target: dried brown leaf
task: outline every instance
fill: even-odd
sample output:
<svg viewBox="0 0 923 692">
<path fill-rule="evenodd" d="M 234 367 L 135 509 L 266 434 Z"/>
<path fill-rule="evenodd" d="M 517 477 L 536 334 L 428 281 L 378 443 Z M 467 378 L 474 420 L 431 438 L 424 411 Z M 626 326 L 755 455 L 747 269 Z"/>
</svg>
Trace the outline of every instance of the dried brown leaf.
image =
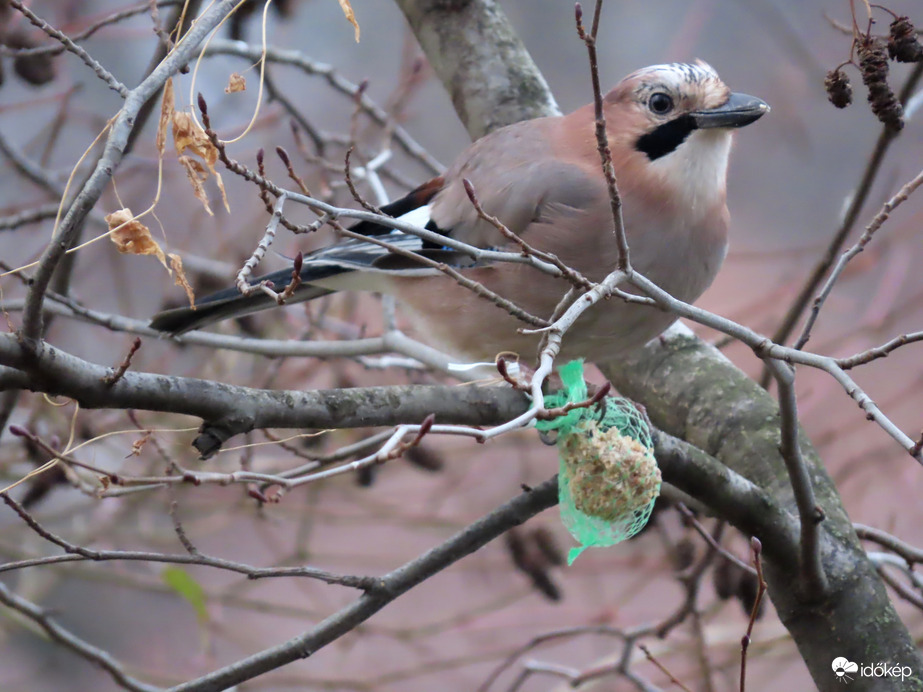
<svg viewBox="0 0 923 692">
<path fill-rule="evenodd" d="M 132 443 L 131 448 L 131 452 L 125 457 L 128 458 L 138 456 L 142 453 L 144 447 L 152 435 L 152 431 L 145 431 L 143 435 Z"/>
<path fill-rule="evenodd" d="M 202 183 L 208 178 L 208 174 L 214 175 L 220 192 L 225 209 L 230 213 L 229 204 L 222 178 L 215 168 L 215 164 L 218 159 L 218 151 L 202 128 L 189 113 L 177 111 L 173 115 L 173 130 L 174 142 L 180 162 L 186 170 L 187 176 L 192 184 L 195 196 L 203 203 L 208 214 L 213 215 L 207 200 Z M 183 155 L 187 150 L 192 154 L 201 158 L 204 162 L 208 172 L 200 164 L 193 166 L 191 158 Z"/>
<path fill-rule="evenodd" d="M 175 274 L 174 283 L 183 288 L 186 293 L 191 307 L 195 302 L 195 295 L 193 289 L 185 275 L 181 258 L 178 254 L 170 253 L 168 256 L 170 260 L 170 267 Z"/>
<path fill-rule="evenodd" d="M 341 8 L 343 11 L 346 18 L 353 26 L 355 30 L 355 39 L 358 44 L 360 38 L 360 28 L 350 3 L 350 0 L 338 0 Z"/>
<path fill-rule="evenodd" d="M 230 210 L 229 203 L 222 177 L 218 172 L 213 169 L 212 168 L 212 172 L 215 176 L 217 185 L 221 194 L 223 204 L 227 212 L 230 214 Z"/>
<path fill-rule="evenodd" d="M 176 110 L 173 114 L 173 130 L 174 142 L 177 154 L 181 156 L 188 150 L 193 154 L 202 158 L 211 170 L 218 159 L 218 151 L 211 142 L 204 130 L 189 113 Z"/>
<path fill-rule="evenodd" d="M 230 74 L 229 82 L 225 89 L 225 93 L 229 94 L 234 93 L 241 92 L 246 90 L 246 79 L 239 73 L 234 73 Z"/>
<path fill-rule="evenodd" d="M 110 230 L 110 238 L 115 244 L 119 252 L 124 254 L 153 255 L 166 267 L 165 255 L 159 245 L 153 238 L 149 229 L 136 219 L 128 207 L 108 214 L 105 218 Z"/>
<path fill-rule="evenodd" d="M 206 211 L 209 215 L 213 215 L 207 196 L 204 189 L 203 183 L 208 177 L 207 169 L 203 163 L 188 156 L 180 156 L 178 160 L 183 167 L 186 173 L 193 190 L 194 195 L 203 205 Z"/>
<path fill-rule="evenodd" d="M 156 139 L 156 148 L 161 158 L 165 151 L 167 130 L 168 126 L 172 121 L 175 110 L 174 103 L 174 89 L 172 79 L 168 79 L 165 85 L 162 100 L 160 118 L 158 124 Z"/>
</svg>

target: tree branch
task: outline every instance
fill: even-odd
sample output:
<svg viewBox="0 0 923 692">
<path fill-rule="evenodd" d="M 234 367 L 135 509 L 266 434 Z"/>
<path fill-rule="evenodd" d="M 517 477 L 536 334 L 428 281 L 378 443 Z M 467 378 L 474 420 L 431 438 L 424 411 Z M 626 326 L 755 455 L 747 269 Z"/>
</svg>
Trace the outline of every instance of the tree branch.
<svg viewBox="0 0 923 692">
<path fill-rule="evenodd" d="M 171 688 L 169 692 L 217 692 L 276 669 L 290 662 L 309 657 L 328 644 L 354 629 L 388 604 L 422 582 L 537 514 L 557 504 L 558 495 L 557 478 L 555 477 L 521 494 L 483 517 L 435 548 L 397 569 L 381 577 L 379 588 L 373 593 L 366 593 L 350 605 L 329 617 L 312 629 L 282 644 L 268 649 L 197 679 Z"/>
</svg>

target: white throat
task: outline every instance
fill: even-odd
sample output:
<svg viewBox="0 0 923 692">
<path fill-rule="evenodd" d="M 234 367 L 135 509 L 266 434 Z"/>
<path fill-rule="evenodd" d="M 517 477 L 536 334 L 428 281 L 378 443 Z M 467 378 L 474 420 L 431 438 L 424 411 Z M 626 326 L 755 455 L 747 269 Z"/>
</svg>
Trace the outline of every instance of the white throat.
<svg viewBox="0 0 923 692">
<path fill-rule="evenodd" d="M 726 185 L 727 168 L 731 145 L 731 132 L 726 129 L 694 130 L 686 140 L 675 151 L 652 162 L 652 168 L 660 174 L 666 184 L 683 202 L 683 207 L 692 211 L 704 214 L 718 201 L 725 191 Z"/>
</svg>

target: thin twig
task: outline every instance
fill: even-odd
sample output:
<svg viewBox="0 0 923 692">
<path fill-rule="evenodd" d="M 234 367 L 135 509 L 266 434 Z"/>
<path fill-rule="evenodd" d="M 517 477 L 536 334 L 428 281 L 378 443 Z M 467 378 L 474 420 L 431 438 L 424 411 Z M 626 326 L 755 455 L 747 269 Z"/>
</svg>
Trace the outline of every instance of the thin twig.
<svg viewBox="0 0 923 692">
<path fill-rule="evenodd" d="M 608 191 L 616 241 L 619 252 L 617 268 L 630 276 L 631 272 L 629 249 L 622 213 L 622 203 L 618 188 L 608 137 L 599 76 L 596 43 L 603 0 L 596 0 L 592 29 L 590 35 L 586 34 L 582 24 L 582 9 L 580 4 L 576 3 L 576 19 L 578 35 L 585 43 L 588 53 L 591 73 L 595 112 L 595 130 L 597 146 Z"/>
<path fill-rule="evenodd" d="M 384 213 L 377 207 L 368 202 L 359 192 L 354 183 L 351 173 L 351 157 L 355 149 L 355 145 L 351 145 L 347 150 L 345 156 L 344 170 L 345 180 L 348 188 L 355 201 L 368 211 L 377 214 Z"/>
<path fill-rule="evenodd" d="M 134 692 L 161 692 L 162 688 L 146 684 L 130 676 L 119 663 L 107 652 L 89 643 L 64 627 L 51 617 L 48 611 L 13 593 L 4 583 L 0 582 L 0 603 L 24 616 L 40 627 L 50 639 L 60 644 L 66 649 L 106 671 L 119 687 Z"/>
<path fill-rule="evenodd" d="M 131 362 L 134 355 L 140 348 L 142 343 L 140 338 L 136 337 L 133 341 L 128 353 L 119 366 L 111 373 L 106 375 L 103 380 L 107 386 L 113 386 L 120 380 L 131 365 Z"/>
<path fill-rule="evenodd" d="M 58 212 L 59 204 L 56 202 L 42 205 L 14 214 L 4 217 L 0 217 L 0 231 L 14 231 L 26 225 L 40 222 L 46 220 L 55 218 Z"/>
<path fill-rule="evenodd" d="M 562 277 L 571 282 L 575 288 L 586 290 L 592 287 L 593 283 L 579 272 L 565 264 L 556 255 L 539 250 L 531 245 L 520 236 L 511 230 L 497 217 L 486 213 L 482 207 L 472 184 L 466 177 L 462 182 L 467 195 L 473 206 L 479 218 L 490 224 L 495 228 L 506 238 L 520 247 L 524 256 L 534 256 L 558 268 L 561 272 Z"/>
<path fill-rule="evenodd" d="M 70 40 L 75 42 L 87 39 L 103 28 L 146 12 L 153 7 L 164 7 L 181 5 L 184 0 L 159 0 L 153 2 L 148 1 L 141 4 L 118 11 L 92 24 L 80 32 L 69 36 Z M 0 55 L 10 56 L 58 55 L 68 50 L 62 45 L 46 45 L 27 48 L 11 48 L 7 46 L 0 46 Z"/>
<path fill-rule="evenodd" d="M 886 202 L 868 225 L 860 238 L 853 246 L 843 253 L 830 273 L 829 277 L 813 302 L 810 314 L 801 334 L 794 345 L 795 349 L 801 349 L 808 342 L 813 327 L 825 302 L 846 266 L 854 257 L 863 251 L 865 247 L 872 239 L 874 235 L 887 220 L 892 212 L 905 201 L 923 182 L 923 170 L 918 175 L 907 183 L 890 199 Z"/>
<path fill-rule="evenodd" d="M 642 643 L 637 646 L 645 655 L 648 661 L 649 661 L 665 675 L 666 675 L 671 683 L 677 686 L 685 692 L 692 692 L 689 688 L 679 680 L 662 664 L 654 657 L 647 646 Z"/>
<path fill-rule="evenodd" d="M 895 138 L 894 130 L 883 126 L 879 136 L 840 227 L 833 236 L 823 256 L 817 263 L 772 337 L 772 341 L 778 344 L 783 344 L 788 340 L 823 279 L 835 261 L 858 218 L 870 193 L 886 153 Z M 918 63 L 908 77 L 900 92 L 899 100 L 903 106 L 913 93 L 923 73 L 923 63 Z M 766 368 L 760 381 L 764 387 L 768 385 L 771 375 Z"/>
<path fill-rule="evenodd" d="M 757 574 L 757 590 L 745 635 L 741 638 L 741 659 L 740 682 L 740 692 L 745 692 L 746 664 L 747 654 L 756 620 L 760 611 L 761 602 L 767 588 L 763 576 L 761 558 L 762 547 L 758 538 L 752 536 L 751 543 L 754 564 Z"/>
<path fill-rule="evenodd" d="M 76 55 L 95 72 L 98 77 L 123 98 L 127 98 L 130 92 L 128 88 L 119 81 L 84 49 L 78 45 L 65 34 L 52 26 L 34 13 L 19 0 L 8 0 L 9 4 L 21 13 L 35 26 L 43 31 L 49 36 L 60 42 L 67 51 Z"/>
<path fill-rule="evenodd" d="M 709 546 L 720 553 L 725 559 L 734 564 L 746 572 L 756 576 L 755 569 L 715 541 L 712 536 L 698 520 L 689 508 L 684 503 L 680 502 L 674 505 L 683 517 L 686 522 L 702 537 Z"/>
<path fill-rule="evenodd" d="M 280 304 L 284 302 L 280 294 L 275 292 L 265 281 L 254 286 L 249 284 L 247 280 L 253 270 L 262 260 L 275 237 L 287 197 L 284 193 L 278 197 L 273 209 L 271 218 L 266 227 L 264 233 L 257 246 L 237 274 L 235 284 L 241 295 L 248 296 L 258 291 L 264 291 Z"/>
<path fill-rule="evenodd" d="M 153 0 L 150 0 L 149 7 L 154 32 L 160 40 L 160 43 L 164 51 L 168 53 L 174 48 L 175 44 L 169 33 L 163 27 L 160 18 L 158 3 Z"/>
<path fill-rule="evenodd" d="M 717 521 L 712 533 L 713 541 L 709 542 L 706 552 L 698 562 L 686 571 L 678 575 L 677 579 L 682 585 L 685 591 L 685 598 L 676 611 L 655 626 L 654 631 L 658 637 L 663 638 L 671 631 L 686 620 L 697 608 L 697 601 L 702 579 L 719 551 L 712 546 L 720 545 L 720 541 L 726 526 L 725 521 Z"/>
<path fill-rule="evenodd" d="M 923 331 L 919 331 L 898 336 L 890 340 L 881 346 L 875 347 L 846 358 L 837 358 L 835 362 L 842 370 L 847 370 L 859 365 L 865 364 L 877 359 L 885 357 L 898 348 L 908 344 L 917 342 L 923 340 Z"/>
<path fill-rule="evenodd" d="M 899 595 L 905 600 L 913 605 L 919 610 L 923 610 L 923 595 L 922 595 L 894 577 L 887 571 L 884 565 L 876 565 L 877 571 L 882 580 L 886 583 Z"/>
<path fill-rule="evenodd" d="M 367 236 L 352 232 L 348 229 L 340 230 L 345 237 L 361 240 L 386 248 L 391 252 L 408 258 L 425 266 L 436 270 L 450 277 L 460 285 L 470 290 L 476 295 L 493 303 L 521 321 L 534 327 L 543 328 L 550 326 L 548 321 L 529 313 L 511 301 L 490 290 L 478 282 L 467 277 L 454 268 L 443 262 L 438 262 L 415 252 L 400 247 L 383 239 L 386 237 Z"/>
<path fill-rule="evenodd" d="M 48 171 L 39 164 L 29 159 L 0 131 L 0 151 L 10 162 L 19 174 L 56 198 L 63 194 L 64 188 Z M 58 212 L 59 204 L 55 202 L 55 217 Z"/>
<path fill-rule="evenodd" d="M 573 410 L 581 408 L 589 408 L 601 402 L 608 394 L 611 389 L 611 383 L 607 382 L 602 386 L 598 388 L 594 394 L 586 399 L 576 402 L 569 402 L 560 407 L 545 410 L 537 415 L 537 419 L 542 420 L 550 420 L 564 415 Z"/>
<path fill-rule="evenodd" d="M 169 510 L 169 514 L 177 537 L 182 545 L 190 555 L 197 556 L 201 556 L 201 554 L 189 538 L 178 515 L 178 501 L 174 498 L 170 503 Z"/>
<path fill-rule="evenodd" d="M 496 680 L 517 660 L 530 651 L 546 643 L 590 634 L 596 634 L 616 637 L 623 640 L 628 638 L 626 631 L 607 625 L 585 625 L 558 629 L 535 636 L 530 641 L 518 648 L 496 667 L 478 688 L 476 692 L 488 692 Z"/>
<path fill-rule="evenodd" d="M 885 547 L 904 558 L 910 566 L 916 563 L 923 563 L 923 549 L 911 545 L 898 539 L 889 533 L 873 527 L 861 524 L 853 524 L 854 528 L 859 538 L 865 540 L 871 541 Z"/>
<path fill-rule="evenodd" d="M 63 549 L 66 554 L 4 563 L 0 566 L 0 573 L 41 565 L 80 561 L 108 562 L 115 561 L 131 561 L 175 564 L 198 565 L 220 569 L 245 575 L 250 579 L 293 577 L 302 577 L 363 590 L 374 589 L 378 582 L 374 577 L 337 574 L 309 567 L 275 567 L 261 568 L 200 554 L 172 554 L 138 551 L 104 550 L 89 549 L 70 542 L 45 528 L 18 503 L 5 493 L 0 493 L 0 497 L 39 536 Z"/>
<path fill-rule="evenodd" d="M 828 590 L 820 553 L 820 523 L 825 519 L 821 508 L 817 505 L 809 471 L 801 453 L 799 440 L 797 406 L 794 385 L 794 368 L 777 360 L 770 360 L 768 365 L 776 380 L 779 392 L 780 428 L 781 439 L 780 450 L 793 490 L 800 521 L 801 542 L 799 560 L 801 584 L 808 599 L 818 599 Z"/>
</svg>

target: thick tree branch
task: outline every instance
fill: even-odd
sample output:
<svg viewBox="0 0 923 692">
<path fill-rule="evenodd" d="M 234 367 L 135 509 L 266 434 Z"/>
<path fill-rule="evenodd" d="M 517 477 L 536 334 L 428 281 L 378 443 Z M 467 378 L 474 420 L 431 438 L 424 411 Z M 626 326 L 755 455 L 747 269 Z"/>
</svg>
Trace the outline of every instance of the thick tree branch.
<svg viewBox="0 0 923 692">
<path fill-rule="evenodd" d="M 500 127 L 526 119 L 560 114 L 547 84 L 495 0 L 396 0 L 409 22 L 429 61 L 451 98 L 456 111 L 473 140 Z"/>
<path fill-rule="evenodd" d="M 406 386 L 303 391 L 270 390 L 228 385 L 206 380 L 128 371 L 111 387 L 103 380 L 111 369 L 83 360 L 44 343 L 22 350 L 13 334 L 0 335 L 0 364 L 19 370 L 29 367 L 36 375 L 28 380 L 29 390 L 72 398 L 85 408 L 116 408 L 149 410 L 193 415 L 236 434 L 263 427 L 301 428 L 358 427 L 389 425 L 397 421 L 419 422 L 432 412 L 439 422 L 472 425 L 501 424 L 526 409 L 524 394 L 511 389 L 474 387 Z"/>
</svg>

